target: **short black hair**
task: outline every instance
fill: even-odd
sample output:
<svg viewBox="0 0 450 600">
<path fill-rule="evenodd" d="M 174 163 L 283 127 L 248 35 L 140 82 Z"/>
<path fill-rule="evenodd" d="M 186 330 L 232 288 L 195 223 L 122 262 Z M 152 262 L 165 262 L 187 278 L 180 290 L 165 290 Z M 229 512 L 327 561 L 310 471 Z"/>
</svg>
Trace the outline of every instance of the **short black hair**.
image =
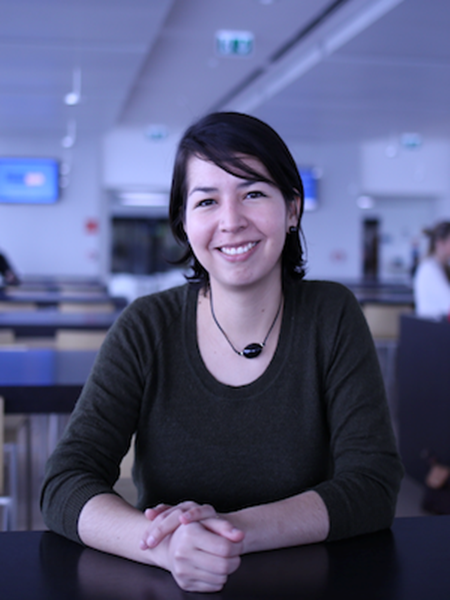
<svg viewBox="0 0 450 600">
<path fill-rule="evenodd" d="M 175 238 L 186 250 L 178 262 L 189 264 L 194 273 L 187 278 L 190 282 L 205 285 L 209 282 L 208 273 L 198 261 L 189 245 L 184 227 L 187 193 L 187 168 L 190 157 L 195 156 L 212 162 L 224 170 L 238 177 L 259 181 L 264 180 L 263 176 L 248 165 L 242 157 L 247 156 L 255 158 L 265 167 L 271 178 L 268 182 L 275 185 L 281 192 L 287 205 L 301 198 L 297 227 L 287 235 L 282 254 L 283 273 L 298 278 L 303 278 L 305 274 L 305 264 L 301 239 L 300 223 L 304 206 L 304 190 L 300 174 L 296 164 L 284 141 L 269 125 L 252 116 L 235 112 L 216 112 L 202 118 L 187 129 L 178 146 L 174 166 L 170 198 L 169 221 Z"/>
<path fill-rule="evenodd" d="M 429 237 L 429 255 L 433 254 L 436 250 L 436 245 L 437 241 L 444 241 L 450 237 L 450 221 L 443 221 L 438 223 L 432 228 L 428 229 L 424 229 L 424 233 Z"/>
</svg>

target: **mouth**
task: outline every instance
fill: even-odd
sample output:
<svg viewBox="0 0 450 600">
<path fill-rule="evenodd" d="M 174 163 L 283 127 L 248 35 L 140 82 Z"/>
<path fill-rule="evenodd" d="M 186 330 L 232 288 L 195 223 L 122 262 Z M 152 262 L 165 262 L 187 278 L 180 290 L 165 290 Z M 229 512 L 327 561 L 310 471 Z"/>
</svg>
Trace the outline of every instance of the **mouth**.
<svg viewBox="0 0 450 600">
<path fill-rule="evenodd" d="M 241 255 L 246 253 L 256 246 L 258 242 L 250 242 L 240 246 L 224 246 L 219 248 L 220 252 L 221 252 L 229 256 Z"/>
</svg>

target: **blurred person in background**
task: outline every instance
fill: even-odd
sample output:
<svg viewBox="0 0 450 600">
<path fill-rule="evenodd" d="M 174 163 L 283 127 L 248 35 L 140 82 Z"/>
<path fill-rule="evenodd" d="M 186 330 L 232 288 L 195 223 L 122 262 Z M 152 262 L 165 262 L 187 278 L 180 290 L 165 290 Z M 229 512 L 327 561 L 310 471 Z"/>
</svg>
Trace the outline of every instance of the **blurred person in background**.
<svg viewBox="0 0 450 600">
<path fill-rule="evenodd" d="M 420 262 L 414 278 L 414 294 L 416 310 L 416 314 L 423 317 L 436 318 L 449 317 L 450 311 L 450 221 L 444 221 L 437 224 L 434 228 L 423 231 L 429 238 L 429 246 L 428 255 Z"/>
</svg>

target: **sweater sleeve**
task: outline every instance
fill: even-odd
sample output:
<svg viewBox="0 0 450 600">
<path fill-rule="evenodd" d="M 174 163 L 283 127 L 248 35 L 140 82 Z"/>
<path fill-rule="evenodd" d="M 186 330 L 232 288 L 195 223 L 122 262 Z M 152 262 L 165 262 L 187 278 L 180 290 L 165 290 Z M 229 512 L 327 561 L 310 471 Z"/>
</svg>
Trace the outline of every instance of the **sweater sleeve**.
<svg viewBox="0 0 450 600">
<path fill-rule="evenodd" d="M 151 351 L 151 345 L 144 335 L 142 323 L 140 328 L 136 315 L 140 312 L 134 307 L 125 310 L 110 330 L 104 343 L 98 354 L 93 368 L 74 410 L 67 428 L 57 447 L 48 461 L 41 493 L 41 507 L 45 523 L 51 529 L 73 540 L 80 542 L 77 529 L 79 515 L 86 502 L 96 494 L 113 493 L 113 487 L 120 474 L 120 462 L 127 451 L 138 420 L 143 389 Z"/>
<path fill-rule="evenodd" d="M 403 468 L 398 454 L 379 364 L 373 340 L 362 312 L 353 294 L 345 289 L 344 302 L 335 302 L 332 320 L 333 324 L 326 332 L 327 339 L 322 341 L 327 348 L 325 370 L 325 389 L 324 394 L 327 420 L 330 433 L 330 446 L 332 461 L 332 478 L 314 487 L 326 504 L 330 519 L 329 541 L 379 530 L 390 526 L 394 517 L 397 496 L 403 472 Z"/>
</svg>

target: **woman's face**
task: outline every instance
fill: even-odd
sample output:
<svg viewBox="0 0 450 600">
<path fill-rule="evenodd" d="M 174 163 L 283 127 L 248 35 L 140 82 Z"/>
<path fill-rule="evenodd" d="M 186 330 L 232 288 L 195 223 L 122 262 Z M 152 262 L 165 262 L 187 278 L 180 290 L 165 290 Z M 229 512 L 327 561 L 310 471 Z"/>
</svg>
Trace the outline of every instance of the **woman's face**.
<svg viewBox="0 0 450 600">
<path fill-rule="evenodd" d="M 450 236 L 436 241 L 436 256 L 443 264 L 447 264 L 450 260 Z"/>
<path fill-rule="evenodd" d="M 256 182 L 234 176 L 209 161 L 194 156 L 189 159 L 187 170 L 187 195 L 184 228 L 193 252 L 200 263 L 209 273 L 211 284 L 232 288 L 250 286 L 264 282 L 270 283 L 276 278 L 279 282 L 281 275 L 281 255 L 289 227 L 297 224 L 299 202 L 292 202 L 288 207 L 279 189 L 274 185 L 262 181 Z M 257 159 L 249 157 L 244 161 L 263 176 L 270 177 L 265 168 Z"/>
</svg>

